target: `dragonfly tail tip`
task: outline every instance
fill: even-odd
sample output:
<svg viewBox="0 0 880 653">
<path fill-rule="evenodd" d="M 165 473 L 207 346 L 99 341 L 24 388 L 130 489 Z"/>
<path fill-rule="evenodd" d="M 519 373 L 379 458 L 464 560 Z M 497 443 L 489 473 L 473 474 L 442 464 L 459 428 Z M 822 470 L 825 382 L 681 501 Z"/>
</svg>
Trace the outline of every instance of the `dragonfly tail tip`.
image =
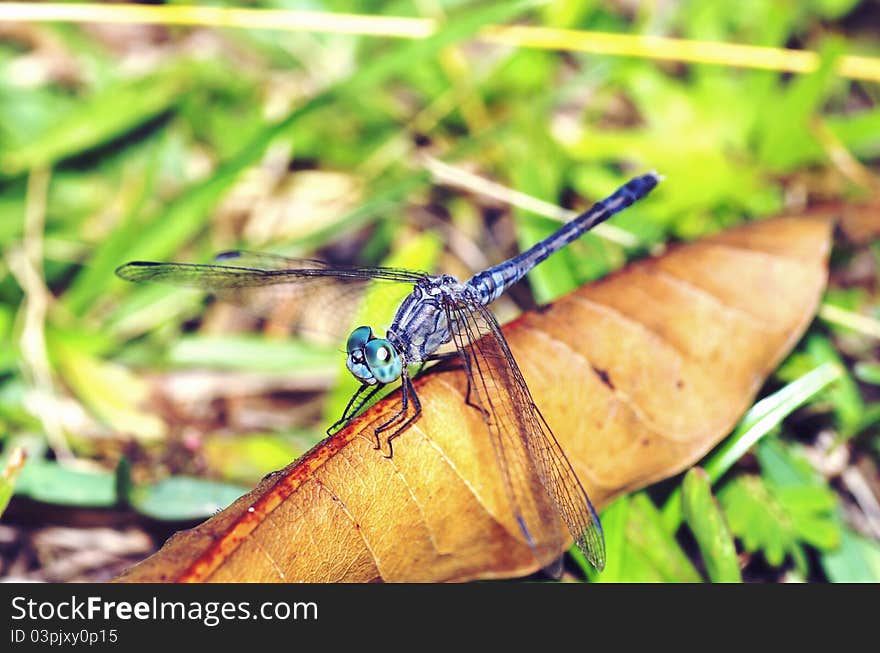
<svg viewBox="0 0 880 653">
<path fill-rule="evenodd" d="M 227 260 L 241 257 L 241 252 L 238 250 L 226 250 L 215 255 L 213 260 L 218 261 Z"/>
</svg>

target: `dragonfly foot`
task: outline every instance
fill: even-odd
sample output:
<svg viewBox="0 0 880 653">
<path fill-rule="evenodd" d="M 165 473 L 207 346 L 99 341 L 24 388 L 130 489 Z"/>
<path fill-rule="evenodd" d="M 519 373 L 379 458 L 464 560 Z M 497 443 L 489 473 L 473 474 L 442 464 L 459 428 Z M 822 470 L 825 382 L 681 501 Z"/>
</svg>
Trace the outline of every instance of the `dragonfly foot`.
<svg viewBox="0 0 880 653">
<path fill-rule="evenodd" d="M 489 419 L 490 416 L 489 411 L 482 406 L 474 403 L 467 399 L 465 404 L 479 411 L 484 419 Z"/>
</svg>

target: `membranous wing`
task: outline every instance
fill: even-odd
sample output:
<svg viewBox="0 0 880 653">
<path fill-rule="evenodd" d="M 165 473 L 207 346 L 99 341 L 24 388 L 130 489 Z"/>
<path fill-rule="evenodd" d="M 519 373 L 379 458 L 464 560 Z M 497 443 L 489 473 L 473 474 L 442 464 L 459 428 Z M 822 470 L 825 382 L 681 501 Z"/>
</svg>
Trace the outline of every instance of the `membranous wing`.
<svg viewBox="0 0 880 653">
<path fill-rule="evenodd" d="M 469 403 L 476 409 L 482 411 L 508 499 L 516 522 L 524 539 L 544 567 L 551 567 L 562 546 L 561 519 L 577 546 L 597 569 L 601 570 L 605 563 L 604 539 L 599 519 L 585 491 L 555 437 L 534 402 L 495 317 L 485 306 L 475 301 L 446 307 L 454 343 L 462 356 L 469 381 Z"/>
<path fill-rule="evenodd" d="M 217 255 L 213 264 L 164 263 L 139 261 L 129 262 L 115 270 L 119 277 L 132 282 L 156 282 L 204 290 L 221 300 L 240 306 L 257 316 L 269 318 L 294 330 L 322 336 L 329 342 L 345 338 L 360 300 L 367 288 L 378 285 L 397 285 L 396 293 L 406 294 L 406 285 L 411 286 L 427 275 L 421 272 L 385 267 L 364 267 L 332 265 L 319 260 L 290 258 L 271 254 L 240 251 L 229 251 Z"/>
</svg>

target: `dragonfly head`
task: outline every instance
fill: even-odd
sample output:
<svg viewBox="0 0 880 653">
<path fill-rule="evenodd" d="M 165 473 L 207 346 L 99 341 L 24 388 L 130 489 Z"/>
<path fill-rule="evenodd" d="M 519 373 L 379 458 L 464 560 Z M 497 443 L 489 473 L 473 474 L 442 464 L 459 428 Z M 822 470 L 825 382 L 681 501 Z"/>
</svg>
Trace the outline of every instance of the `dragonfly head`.
<svg viewBox="0 0 880 653">
<path fill-rule="evenodd" d="M 402 362 L 399 354 L 395 348 L 388 340 L 376 337 L 369 326 L 360 326 L 353 331 L 348 339 L 346 348 L 348 355 L 346 363 L 349 370 L 358 380 L 369 385 L 390 383 L 399 378 L 402 372 Z"/>
</svg>

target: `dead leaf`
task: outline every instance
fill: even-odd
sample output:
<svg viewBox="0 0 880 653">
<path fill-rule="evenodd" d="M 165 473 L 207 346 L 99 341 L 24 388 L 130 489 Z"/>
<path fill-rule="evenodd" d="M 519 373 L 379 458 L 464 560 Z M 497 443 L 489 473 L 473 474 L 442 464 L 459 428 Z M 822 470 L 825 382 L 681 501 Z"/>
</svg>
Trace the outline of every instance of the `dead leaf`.
<svg viewBox="0 0 880 653">
<path fill-rule="evenodd" d="M 732 429 L 769 375 L 800 338 L 813 316 L 826 282 L 831 223 L 820 219 L 793 217 L 756 222 L 694 243 L 672 248 L 663 256 L 634 263 L 612 276 L 574 292 L 542 311 L 525 314 L 504 330 L 533 395 L 597 507 L 607 504 L 613 497 L 670 476 L 692 465 Z M 456 370 L 427 375 L 416 382 L 425 413 L 397 440 L 392 460 L 373 449 L 371 424 L 392 412 L 394 402 L 381 401 L 347 429 L 330 438 L 199 527 L 174 535 L 160 551 L 121 576 L 118 581 L 448 581 L 521 576 L 539 567 L 512 522 L 480 415 L 464 406 L 464 375 Z"/>
<path fill-rule="evenodd" d="M 875 198 L 871 201 L 856 203 L 841 203 L 828 207 L 828 214 L 837 216 L 837 223 L 841 231 L 849 242 L 855 245 L 866 244 L 880 236 L 880 198 Z"/>
<path fill-rule="evenodd" d="M 813 204 L 804 215 L 817 219 L 833 220 L 837 232 L 836 236 L 842 244 L 853 246 L 863 246 L 880 237 L 880 197 L 875 193 L 859 201 L 849 201 L 837 199 L 817 202 Z"/>
</svg>

